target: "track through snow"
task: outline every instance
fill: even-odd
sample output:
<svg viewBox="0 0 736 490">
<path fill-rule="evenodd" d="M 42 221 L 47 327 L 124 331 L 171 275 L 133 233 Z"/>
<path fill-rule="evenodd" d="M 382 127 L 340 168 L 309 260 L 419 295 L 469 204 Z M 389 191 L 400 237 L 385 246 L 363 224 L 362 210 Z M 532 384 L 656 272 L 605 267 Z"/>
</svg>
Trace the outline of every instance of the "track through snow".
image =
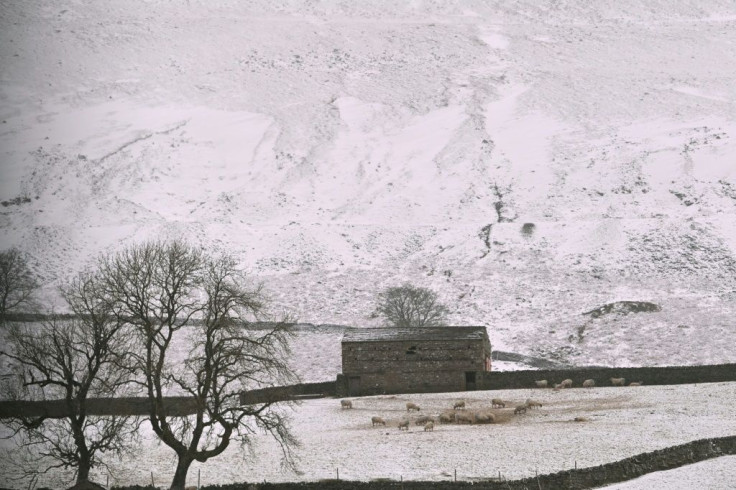
<svg viewBox="0 0 736 490">
<path fill-rule="evenodd" d="M 406 281 L 434 288 L 451 308 L 452 323 L 489 325 L 494 347 L 581 364 L 655 364 L 735 361 L 734 352 L 721 346 L 735 335 L 732 319 L 736 311 L 736 90 L 732 79 L 736 58 L 736 6 L 726 0 L 660 2 L 629 0 L 614 3 L 513 1 L 416 3 L 372 2 L 241 2 L 165 1 L 87 2 L 38 0 L 0 3 L 0 202 L 0 248 L 16 245 L 29 252 L 44 282 L 47 304 L 61 310 L 55 286 L 89 264 L 96 254 L 153 237 L 180 237 L 231 252 L 265 282 L 277 305 L 291 309 L 302 322 L 370 325 L 376 291 Z M 660 304 L 660 313 L 605 316 L 591 324 L 580 313 L 622 299 Z"/>
</svg>

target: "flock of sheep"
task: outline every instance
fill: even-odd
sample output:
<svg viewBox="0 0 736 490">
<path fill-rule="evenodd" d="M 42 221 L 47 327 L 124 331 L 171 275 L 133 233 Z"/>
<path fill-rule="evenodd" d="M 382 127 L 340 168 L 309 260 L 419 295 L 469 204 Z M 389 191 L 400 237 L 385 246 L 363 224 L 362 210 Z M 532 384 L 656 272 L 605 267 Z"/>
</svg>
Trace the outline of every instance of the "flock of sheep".
<svg viewBox="0 0 736 490">
<path fill-rule="evenodd" d="M 429 415 L 421 415 L 414 420 L 415 425 L 423 427 L 424 431 L 433 431 L 436 423 L 446 424 L 450 423 L 465 424 L 486 424 L 495 423 L 497 419 L 496 415 L 487 409 L 466 410 L 466 404 L 463 399 L 454 403 L 452 409 L 448 409 L 435 416 Z M 542 408 L 542 403 L 528 398 L 525 403 L 516 405 L 514 414 L 525 413 L 527 409 Z M 386 419 L 374 415 L 371 419 L 371 426 L 387 426 Z M 399 430 L 409 430 L 411 422 L 410 417 L 404 417 L 398 423 Z M 506 408 L 507 403 L 503 400 L 493 398 L 491 408 Z M 420 413 L 421 407 L 414 403 L 408 402 L 405 407 L 408 413 L 415 411 Z M 353 404 L 352 400 L 341 400 L 341 409 L 353 409 Z"/>
<path fill-rule="evenodd" d="M 571 388 L 574 382 L 570 379 L 566 379 L 557 384 L 553 384 L 553 390 L 558 391 L 564 388 Z M 614 378 L 610 378 L 612 386 L 625 386 L 626 380 L 625 378 Z M 595 379 L 586 379 L 581 385 L 586 388 L 591 388 L 596 386 Z M 536 380 L 535 385 L 539 388 L 546 388 L 550 385 L 547 380 Z M 637 382 L 630 382 L 628 386 L 641 386 L 643 383 L 639 381 Z"/>
<path fill-rule="evenodd" d="M 425 432 L 434 430 L 436 421 L 443 424 L 451 423 L 464 424 L 485 424 L 496 423 L 497 415 L 487 409 L 466 410 L 466 405 L 464 399 L 454 403 L 453 408 L 445 410 L 436 416 L 422 415 L 414 420 L 415 425 L 422 426 Z M 514 406 L 513 415 L 525 414 L 529 409 L 542 408 L 542 403 L 532 399 L 527 399 L 523 404 L 509 404 Z M 552 386 L 554 391 L 572 387 L 574 382 L 570 379 L 566 379 Z M 491 401 L 491 409 L 506 408 L 508 402 L 494 397 Z M 371 427 L 380 426 L 386 427 L 387 423 L 384 418 L 374 415 L 371 419 Z M 409 430 L 411 421 L 408 416 L 401 419 L 398 424 L 399 430 Z M 405 404 L 407 413 L 422 411 L 420 407 L 411 401 Z M 611 384 L 615 386 L 626 386 L 624 378 L 610 378 Z M 353 409 L 353 404 L 352 400 L 343 399 L 340 403 L 342 409 Z M 534 385 L 538 388 L 548 388 L 550 385 L 547 380 L 537 380 Z M 587 379 L 581 385 L 586 388 L 596 387 L 595 379 Z M 630 382 L 628 386 L 641 386 L 643 382 Z M 581 422 L 588 420 L 582 417 L 576 417 L 575 421 Z"/>
</svg>

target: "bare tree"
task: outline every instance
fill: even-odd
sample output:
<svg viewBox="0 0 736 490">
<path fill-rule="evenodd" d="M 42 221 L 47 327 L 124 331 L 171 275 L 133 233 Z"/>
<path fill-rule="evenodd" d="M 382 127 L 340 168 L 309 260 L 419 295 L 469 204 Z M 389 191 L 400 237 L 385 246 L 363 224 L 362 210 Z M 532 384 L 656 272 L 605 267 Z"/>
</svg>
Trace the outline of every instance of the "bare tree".
<svg viewBox="0 0 736 490">
<path fill-rule="evenodd" d="M 204 462 L 222 453 L 234 440 L 248 447 L 251 433 L 264 429 L 280 442 L 286 463 L 292 461 L 291 449 L 296 443 L 282 414 L 269 404 L 241 406 L 239 400 L 240 391 L 295 379 L 285 361 L 288 351 L 289 323 L 283 321 L 266 325 L 256 323 L 266 309 L 260 288 L 247 289 L 244 275 L 230 257 L 211 257 L 181 242 L 167 243 L 150 243 L 127 249 L 105 260 L 101 269 L 106 278 L 109 294 L 117 299 L 121 316 L 134 326 L 140 346 L 133 366 L 151 402 L 149 417 L 152 429 L 162 442 L 174 450 L 177 456 L 177 466 L 171 485 L 171 489 L 184 489 L 189 466 L 195 461 Z M 189 394 L 197 401 L 196 413 L 187 417 L 176 416 L 165 396 Z M 171 347 L 176 342 L 191 346 L 184 360 L 175 357 Z"/>
<path fill-rule="evenodd" d="M 62 294 L 75 315 L 73 319 L 64 319 L 54 316 L 40 325 L 12 325 L 8 332 L 8 351 L 1 353 L 12 361 L 14 383 L 5 387 L 13 391 L 5 394 L 10 398 L 42 401 L 61 400 L 64 405 L 64 417 L 51 419 L 44 416 L 19 416 L 9 421 L 17 444 L 35 459 L 35 464 L 28 467 L 29 475 L 43 473 L 55 468 L 75 469 L 77 484 L 89 481 L 90 469 L 105 465 L 98 457 L 103 452 L 121 453 L 135 430 L 131 418 L 123 416 L 98 417 L 87 414 L 88 400 L 93 397 L 112 397 L 126 384 L 128 372 L 120 368 L 123 355 L 130 349 L 130 343 L 122 331 L 122 325 L 112 313 L 110 302 L 101 294 L 95 276 L 79 276 L 62 290 Z"/>
<path fill-rule="evenodd" d="M 382 317 L 388 326 L 401 327 L 432 327 L 446 325 L 448 309 L 438 301 L 437 294 L 429 289 L 415 286 L 407 283 L 401 286 L 389 288 L 378 294 L 378 305 L 375 311 L 376 315 Z"/>
<path fill-rule="evenodd" d="M 5 314 L 24 305 L 30 305 L 34 291 L 38 288 L 38 284 L 28 266 L 28 261 L 26 255 L 21 252 L 16 248 L 12 248 L 7 250 L 0 252 L 0 321 L 4 318 Z"/>
</svg>

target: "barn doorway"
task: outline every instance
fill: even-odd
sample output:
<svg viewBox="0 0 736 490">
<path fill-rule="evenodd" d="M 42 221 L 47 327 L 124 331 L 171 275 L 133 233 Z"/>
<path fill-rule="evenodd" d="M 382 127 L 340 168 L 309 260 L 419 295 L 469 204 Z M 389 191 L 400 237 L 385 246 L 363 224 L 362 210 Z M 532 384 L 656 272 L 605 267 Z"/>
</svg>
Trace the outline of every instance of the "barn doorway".
<svg viewBox="0 0 736 490">
<path fill-rule="evenodd" d="M 361 394 L 361 381 L 360 376 L 348 376 L 348 396 L 356 396 Z"/>
<path fill-rule="evenodd" d="M 476 390 L 476 372 L 474 371 L 468 371 L 470 372 L 465 372 L 465 390 L 467 391 L 471 391 Z"/>
</svg>

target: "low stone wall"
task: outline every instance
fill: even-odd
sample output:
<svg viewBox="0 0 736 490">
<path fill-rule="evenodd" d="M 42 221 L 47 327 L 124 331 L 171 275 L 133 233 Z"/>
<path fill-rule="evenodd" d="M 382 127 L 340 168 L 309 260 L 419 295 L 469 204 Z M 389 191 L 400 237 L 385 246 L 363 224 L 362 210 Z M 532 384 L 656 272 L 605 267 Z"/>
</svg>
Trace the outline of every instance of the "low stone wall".
<svg viewBox="0 0 736 490">
<path fill-rule="evenodd" d="M 240 401 L 242 405 L 250 404 L 269 403 L 280 401 L 297 400 L 301 398 L 323 396 L 321 397 L 336 396 L 336 381 L 328 381 L 330 382 L 310 383 L 304 383 L 286 386 L 263 388 L 240 393 Z"/>
<path fill-rule="evenodd" d="M 421 489 L 440 490 L 536 490 L 587 489 L 629 480 L 652 472 L 668 470 L 713 458 L 728 455 L 736 455 L 736 436 L 700 440 L 647 453 L 643 453 L 626 459 L 593 467 L 571 470 L 513 481 L 500 481 L 496 480 L 469 482 L 442 481 L 438 482 L 408 481 L 403 482 L 386 480 L 366 482 L 355 481 L 325 480 L 314 482 L 274 483 L 245 483 L 217 486 L 203 486 L 201 490 L 303 490 L 310 489 L 339 490 L 356 489 L 385 490 L 417 490 Z M 120 490 L 140 490 L 142 487 L 116 487 Z"/>
<path fill-rule="evenodd" d="M 22 416 L 29 417 L 63 418 L 73 413 L 67 406 L 64 400 L 48 400 L 46 401 L 0 401 L 0 419 Z M 92 398 L 87 400 L 86 411 L 87 415 L 104 416 L 118 415 L 135 416 L 144 416 L 150 413 L 148 397 L 125 397 L 123 398 Z M 196 403 L 194 399 L 189 397 L 165 397 L 169 413 L 173 416 L 181 416 L 196 413 Z"/>
<path fill-rule="evenodd" d="M 550 384 L 558 383 L 564 379 L 572 379 L 574 386 L 580 387 L 585 379 L 594 379 L 597 386 L 612 386 L 610 378 L 626 378 L 626 384 L 632 381 L 640 381 L 647 385 L 665 385 L 736 381 L 736 364 L 723 364 L 719 365 L 691 366 L 607 368 L 592 368 L 532 370 L 497 372 L 478 372 L 477 377 L 477 389 L 488 390 L 530 388 L 535 387 L 535 380 L 547 379 Z"/>
</svg>

